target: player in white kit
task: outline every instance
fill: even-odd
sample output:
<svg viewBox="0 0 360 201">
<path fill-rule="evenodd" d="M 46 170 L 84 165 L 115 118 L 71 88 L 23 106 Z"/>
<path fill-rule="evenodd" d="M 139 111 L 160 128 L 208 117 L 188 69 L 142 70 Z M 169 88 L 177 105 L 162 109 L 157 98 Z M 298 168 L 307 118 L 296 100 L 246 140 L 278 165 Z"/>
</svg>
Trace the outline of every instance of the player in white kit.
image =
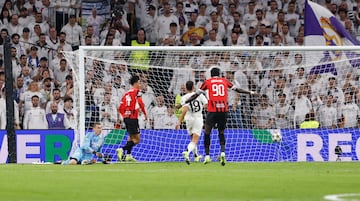
<svg viewBox="0 0 360 201">
<path fill-rule="evenodd" d="M 187 93 L 181 98 L 182 112 L 179 118 L 179 120 L 176 126 L 176 129 L 179 129 L 182 122 L 185 119 L 186 126 L 188 133 L 190 136 L 191 140 L 187 147 L 187 150 L 182 153 L 184 157 L 187 164 L 190 164 L 189 154 L 192 152 L 194 153 L 194 160 L 198 162 L 202 158 L 197 152 L 197 144 L 200 138 L 203 127 L 203 113 L 202 115 L 203 108 L 207 106 L 207 98 L 203 95 L 198 96 L 198 97 L 189 103 L 185 105 L 185 101 L 194 94 L 194 82 L 190 81 L 186 81 L 186 87 Z"/>
</svg>

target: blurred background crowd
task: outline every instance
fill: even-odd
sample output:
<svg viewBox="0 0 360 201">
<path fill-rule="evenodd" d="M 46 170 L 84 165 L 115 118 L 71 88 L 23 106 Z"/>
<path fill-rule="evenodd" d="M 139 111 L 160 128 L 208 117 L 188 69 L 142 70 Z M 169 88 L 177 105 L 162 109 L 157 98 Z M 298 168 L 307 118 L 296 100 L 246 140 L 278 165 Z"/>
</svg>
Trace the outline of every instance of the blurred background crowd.
<svg viewBox="0 0 360 201">
<path fill-rule="evenodd" d="M 4 43 L 5 37 L 10 37 L 11 47 L 12 72 L 14 83 L 16 128 L 21 129 L 46 129 L 75 128 L 77 123 L 77 110 L 73 108 L 74 96 L 73 70 L 70 66 L 70 61 L 63 53 L 77 50 L 80 45 L 88 46 L 304 46 L 304 12 L 305 0 L 292 1 L 288 0 L 114 0 L 108 2 L 110 9 L 104 13 L 104 0 L 89 9 L 85 16 L 82 8 L 86 3 L 79 0 L 1 0 L 2 7 L 0 17 L 0 45 Z M 187 80 L 193 80 L 198 87 L 205 79 L 208 68 L 214 65 L 220 66 L 225 77 L 232 81 L 236 80 L 243 88 L 256 91 L 262 94 L 260 98 L 231 94 L 229 100 L 231 118 L 228 126 L 232 128 L 296 128 L 305 120 L 306 114 L 314 113 L 322 128 L 358 127 L 359 107 L 359 74 L 357 70 L 344 64 L 343 70 L 337 74 L 310 74 L 304 63 L 304 54 L 291 52 L 275 52 L 264 55 L 256 55 L 246 52 L 237 53 L 225 52 L 203 52 L 176 54 L 157 53 L 141 55 L 130 54 L 126 57 L 119 59 L 125 62 L 106 64 L 102 61 L 92 60 L 86 64 L 86 82 L 87 112 L 86 116 L 87 128 L 91 122 L 101 121 L 107 130 L 122 126 L 117 113 L 117 108 L 122 95 L 129 87 L 128 80 L 133 73 L 138 73 L 142 79 L 142 91 L 147 110 L 150 115 L 149 121 L 139 119 L 141 127 L 158 129 L 163 128 L 174 129 L 179 111 L 174 110 L 174 105 L 185 92 L 184 85 Z M 354 38 L 358 37 L 360 0 L 318 0 L 317 2 L 334 14 Z M 3 46 L 0 46 L 0 83 L 2 104 L 6 95 L 4 88 L 6 70 L 3 64 Z M 147 65 L 170 67 L 167 69 L 155 69 L 130 65 L 131 60 L 148 60 Z M 1 106 L 0 130 L 5 128 L 6 107 Z M 95 55 L 109 59 L 118 59 L 111 56 Z"/>
</svg>

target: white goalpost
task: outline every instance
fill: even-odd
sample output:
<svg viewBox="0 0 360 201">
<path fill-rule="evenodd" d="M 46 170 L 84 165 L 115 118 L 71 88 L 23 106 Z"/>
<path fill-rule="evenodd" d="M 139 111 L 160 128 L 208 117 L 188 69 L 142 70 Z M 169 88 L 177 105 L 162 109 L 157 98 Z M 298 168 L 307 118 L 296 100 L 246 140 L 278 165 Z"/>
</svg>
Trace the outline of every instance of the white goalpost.
<svg viewBox="0 0 360 201">
<path fill-rule="evenodd" d="M 356 143 L 360 135 L 358 120 L 360 101 L 359 82 L 360 46 L 289 46 L 273 47 L 243 46 L 203 47 L 156 46 L 152 47 L 112 46 L 81 46 L 77 53 L 64 52 L 65 58 L 69 61 L 76 74 L 74 98 L 79 116 L 78 132 L 81 143 L 86 131 L 94 121 L 102 122 L 105 127 L 106 133 L 104 152 L 108 154 L 116 161 L 115 150 L 124 144 L 127 136 L 117 110 L 122 94 L 129 89 L 128 78 L 136 73 L 141 77 L 142 93 L 149 119 L 144 122 L 142 114 L 139 118 L 141 129 L 142 142 L 134 148 L 133 156 L 141 161 L 182 161 L 181 151 L 185 150 L 189 139 L 184 124 L 181 131 L 176 131 L 174 123 L 179 113 L 174 107 L 183 93 L 185 81 L 192 80 L 198 88 L 204 79 L 209 76 L 209 69 L 213 66 L 217 66 L 221 69 L 222 75 L 234 83 L 239 87 L 259 93 L 258 97 L 229 92 L 229 117 L 226 132 L 227 145 L 226 150 L 229 161 L 336 161 L 338 156 L 334 150 L 337 145 L 347 150 L 348 155 L 342 154 L 343 160 L 357 160 Z M 212 135 L 211 154 L 214 160 L 219 153 L 217 134 L 214 128 Z M 300 129 L 301 124 L 311 118 L 321 123 L 319 129 Z M 199 154 L 204 153 L 202 136 L 199 143 Z"/>
</svg>

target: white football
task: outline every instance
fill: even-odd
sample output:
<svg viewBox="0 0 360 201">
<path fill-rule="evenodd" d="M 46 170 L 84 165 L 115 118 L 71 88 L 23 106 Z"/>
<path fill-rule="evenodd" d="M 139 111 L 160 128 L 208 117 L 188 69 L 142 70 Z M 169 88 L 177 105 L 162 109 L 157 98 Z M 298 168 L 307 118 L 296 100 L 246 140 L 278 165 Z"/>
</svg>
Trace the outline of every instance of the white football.
<svg viewBox="0 0 360 201">
<path fill-rule="evenodd" d="M 271 135 L 273 143 L 274 142 L 280 142 L 282 139 L 281 131 L 279 130 L 273 130 L 272 132 L 271 130 Z"/>
</svg>

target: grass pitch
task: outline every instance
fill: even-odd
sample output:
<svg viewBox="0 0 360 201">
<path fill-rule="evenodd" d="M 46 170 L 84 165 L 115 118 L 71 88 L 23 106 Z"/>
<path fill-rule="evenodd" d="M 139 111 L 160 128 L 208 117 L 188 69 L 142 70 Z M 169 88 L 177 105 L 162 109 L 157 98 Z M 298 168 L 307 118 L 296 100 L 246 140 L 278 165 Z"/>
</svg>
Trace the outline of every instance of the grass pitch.
<svg viewBox="0 0 360 201">
<path fill-rule="evenodd" d="M 353 201 L 360 200 L 360 163 L 354 162 L 337 162 L 317 163 L 313 162 L 303 163 L 228 163 L 223 168 L 217 161 L 209 164 L 195 163 L 188 165 L 184 163 L 155 163 L 117 164 L 104 165 L 100 164 L 83 166 L 39 165 L 19 165 L 10 164 L 0 165 L 0 200 L 9 201 L 53 201 L 57 200 L 82 201 L 118 201 L 122 200 L 139 201 L 252 201 L 312 201 L 330 200 Z M 325 195 L 335 195 L 336 196 L 325 199 Z"/>
</svg>

